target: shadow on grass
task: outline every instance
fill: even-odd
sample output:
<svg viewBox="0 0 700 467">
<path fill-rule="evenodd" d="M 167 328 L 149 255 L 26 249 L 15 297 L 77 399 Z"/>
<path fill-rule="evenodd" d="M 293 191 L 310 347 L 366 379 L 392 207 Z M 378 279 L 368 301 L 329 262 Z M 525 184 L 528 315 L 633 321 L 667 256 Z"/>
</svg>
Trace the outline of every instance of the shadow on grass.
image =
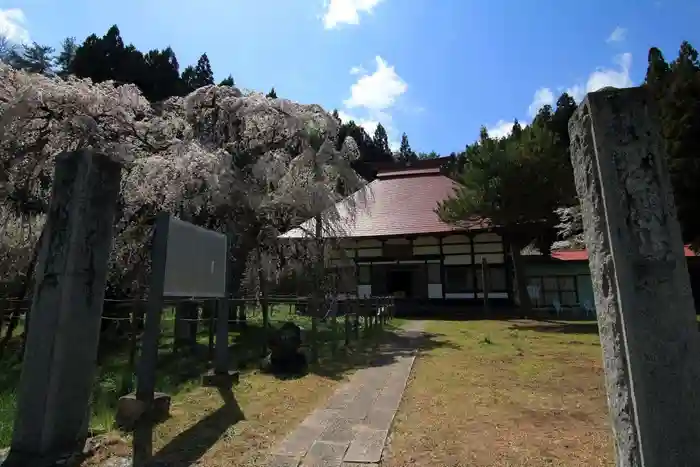
<svg viewBox="0 0 700 467">
<path fill-rule="evenodd" d="M 441 339 L 442 335 L 431 333 L 411 331 L 404 331 L 389 326 L 359 341 L 353 341 L 349 347 L 340 347 L 334 356 L 328 353 L 322 355 L 318 363 L 310 366 L 310 372 L 334 380 L 341 380 L 348 372 L 364 368 L 386 366 L 396 362 L 399 358 L 414 355 L 415 351 L 422 352 L 442 348 L 460 349 L 458 345 L 445 339 Z"/>
<path fill-rule="evenodd" d="M 542 320 L 541 319 L 540 324 L 522 323 L 513 323 L 510 327 L 511 330 L 544 332 L 566 334 L 598 334 L 598 326 L 597 322 L 565 322 Z"/>
<path fill-rule="evenodd" d="M 176 436 L 150 459 L 149 465 L 166 465 L 172 467 L 185 467 L 197 464 L 198 460 L 213 446 L 230 427 L 246 418 L 230 388 L 219 388 L 219 392 L 223 400 L 223 406 L 205 417 L 192 426 Z M 152 425 L 144 424 L 134 432 L 134 450 L 135 456 L 148 456 L 152 449 Z"/>
</svg>

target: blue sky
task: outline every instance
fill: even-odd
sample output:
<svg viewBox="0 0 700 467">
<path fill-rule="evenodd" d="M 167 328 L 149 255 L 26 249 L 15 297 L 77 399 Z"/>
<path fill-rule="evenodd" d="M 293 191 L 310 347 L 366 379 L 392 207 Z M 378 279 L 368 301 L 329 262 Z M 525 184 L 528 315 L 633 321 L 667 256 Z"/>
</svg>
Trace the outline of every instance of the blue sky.
<svg viewBox="0 0 700 467">
<path fill-rule="evenodd" d="M 516 118 L 529 123 L 532 113 L 544 103 L 552 103 L 563 90 L 572 90 L 577 100 L 588 91 L 607 85 L 621 87 L 639 84 L 643 80 L 649 46 L 659 46 L 668 60 L 675 58 L 682 39 L 700 47 L 697 19 L 700 15 L 700 0 L 589 0 L 584 2 L 556 0 L 283 0 L 121 0 L 0 0 L 0 31 L 16 39 L 58 45 L 64 37 L 74 36 L 80 41 L 92 32 L 102 35 L 113 24 L 119 25 L 123 38 L 143 50 L 172 46 L 183 69 L 205 51 L 209 56 L 218 81 L 231 73 L 240 87 L 266 91 L 274 85 L 279 96 L 340 111 L 343 118 L 352 118 L 372 132 L 378 120 L 387 128 L 394 145 L 406 131 L 414 150 L 444 154 L 461 149 L 476 138 L 482 124 L 498 135 Z"/>
</svg>

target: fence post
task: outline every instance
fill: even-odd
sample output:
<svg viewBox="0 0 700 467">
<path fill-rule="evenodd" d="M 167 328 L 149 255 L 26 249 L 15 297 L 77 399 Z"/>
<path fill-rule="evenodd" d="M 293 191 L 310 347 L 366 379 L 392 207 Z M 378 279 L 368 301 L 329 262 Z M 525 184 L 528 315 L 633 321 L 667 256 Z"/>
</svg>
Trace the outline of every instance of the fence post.
<svg viewBox="0 0 700 467">
<path fill-rule="evenodd" d="M 311 330 L 310 334 L 311 342 L 311 362 L 316 363 L 318 359 L 318 354 L 317 331 L 317 317 L 314 315 L 312 315 L 311 320 Z"/>
<path fill-rule="evenodd" d="M 137 309 L 140 305 L 140 302 L 137 302 L 137 305 L 131 309 L 130 316 L 130 332 L 129 355 L 129 370 L 133 377 L 133 375 L 135 368 L 135 362 L 137 350 L 137 334 L 138 330 L 137 323 Z"/>
<path fill-rule="evenodd" d="M 345 347 L 348 347 L 350 343 L 351 321 L 351 309 L 347 307 L 344 318 L 345 326 Z"/>
<path fill-rule="evenodd" d="M 337 315 L 336 317 L 337 309 L 333 314 L 331 319 L 332 335 L 331 351 L 333 356 L 335 357 L 337 349 Z"/>
<path fill-rule="evenodd" d="M 216 308 L 215 303 L 211 300 L 207 300 L 204 305 L 207 309 L 208 317 L 208 355 L 210 360 L 214 359 L 215 328 L 216 312 Z"/>
<path fill-rule="evenodd" d="M 163 306 L 163 295 L 167 249 L 168 235 L 170 220 L 169 214 L 160 212 L 157 216 L 153 234 L 154 238 L 151 251 L 152 263 L 149 295 L 139 365 L 137 373 L 137 382 L 136 397 L 150 406 L 153 400 L 156 381 L 156 371 L 161 323 L 161 317 Z"/>
<path fill-rule="evenodd" d="M 365 333 L 365 336 L 369 337 L 369 336 L 371 332 L 371 321 L 370 317 L 371 313 L 371 300 L 364 308 Z"/>
</svg>

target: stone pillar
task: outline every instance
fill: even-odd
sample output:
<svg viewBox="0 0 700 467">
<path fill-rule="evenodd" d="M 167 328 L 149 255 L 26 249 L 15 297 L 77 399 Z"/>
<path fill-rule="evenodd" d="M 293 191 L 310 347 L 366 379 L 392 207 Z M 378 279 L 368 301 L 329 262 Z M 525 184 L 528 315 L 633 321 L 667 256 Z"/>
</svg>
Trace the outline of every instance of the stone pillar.
<svg viewBox="0 0 700 467">
<path fill-rule="evenodd" d="M 113 236 L 113 225 L 120 186 L 121 167 L 118 163 L 88 150 L 57 155 L 51 201 L 39 254 L 31 312 L 31 321 L 18 391 L 18 406 L 10 454 L 3 466 L 53 466 L 56 460 L 80 450 L 87 434 L 89 400 L 94 379 L 101 317 L 107 273 L 107 267 Z"/>
<path fill-rule="evenodd" d="M 700 466 L 700 408 L 698 366 L 700 351 L 696 318 L 682 240 L 670 183 L 664 147 L 651 98 L 642 87 L 622 90 L 608 89 L 588 94 L 569 122 L 572 161 L 577 191 L 581 204 L 602 347 L 609 408 L 612 419 L 618 466 Z"/>
</svg>

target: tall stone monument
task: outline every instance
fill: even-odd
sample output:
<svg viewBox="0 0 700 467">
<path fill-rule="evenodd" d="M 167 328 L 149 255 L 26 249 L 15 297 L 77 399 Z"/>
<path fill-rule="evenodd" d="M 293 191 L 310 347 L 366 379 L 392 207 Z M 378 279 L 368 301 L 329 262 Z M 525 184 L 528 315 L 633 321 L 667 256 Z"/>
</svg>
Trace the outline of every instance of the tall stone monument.
<svg viewBox="0 0 700 467">
<path fill-rule="evenodd" d="M 681 235 L 670 183 L 664 147 L 656 119 L 654 104 L 644 87 L 619 90 L 609 88 L 588 94 L 569 122 L 572 161 L 577 191 L 581 204 L 603 354 L 606 385 L 618 466 L 700 466 L 700 381 L 698 367 L 700 348 L 696 317 Z"/>
<path fill-rule="evenodd" d="M 10 453 L 2 467 L 29 466 L 36 467 L 53 466 L 59 460 L 81 449 L 87 434 L 90 395 L 94 379 L 101 317 L 107 274 L 107 265 L 113 238 L 113 225 L 120 186 L 121 165 L 109 158 L 87 151 L 57 155 L 51 202 L 39 254 L 26 348 L 18 392 L 18 411 L 16 416 Z"/>
</svg>

